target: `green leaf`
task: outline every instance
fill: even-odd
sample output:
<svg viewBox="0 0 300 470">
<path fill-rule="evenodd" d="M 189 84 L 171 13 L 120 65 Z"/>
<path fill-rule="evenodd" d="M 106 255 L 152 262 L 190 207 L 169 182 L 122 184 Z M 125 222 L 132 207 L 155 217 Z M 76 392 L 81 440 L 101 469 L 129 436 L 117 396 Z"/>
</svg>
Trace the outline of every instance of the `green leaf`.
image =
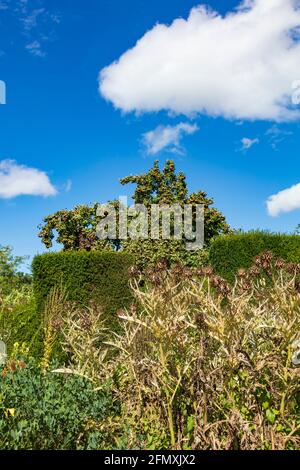
<svg viewBox="0 0 300 470">
<path fill-rule="evenodd" d="M 267 409 L 266 413 L 266 417 L 268 421 L 270 424 L 274 424 L 274 423 L 276 419 L 276 413 L 274 413 L 274 411 L 270 409 Z"/>
</svg>

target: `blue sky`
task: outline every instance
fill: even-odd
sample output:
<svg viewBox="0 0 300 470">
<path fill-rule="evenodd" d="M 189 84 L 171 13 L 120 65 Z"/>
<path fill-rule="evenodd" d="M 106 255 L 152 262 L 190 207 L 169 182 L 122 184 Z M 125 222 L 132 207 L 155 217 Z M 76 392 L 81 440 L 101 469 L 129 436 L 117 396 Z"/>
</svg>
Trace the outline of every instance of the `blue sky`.
<svg viewBox="0 0 300 470">
<path fill-rule="evenodd" d="M 255 229 L 290 232 L 300 223 L 300 197 L 297 188 L 276 199 L 276 218 L 268 213 L 266 202 L 268 198 L 299 183 L 299 119 L 297 106 L 284 103 L 277 107 L 271 106 L 291 90 L 293 81 L 300 80 L 300 57 L 297 32 L 293 38 L 293 48 L 284 42 L 283 34 L 289 24 L 294 32 L 300 23 L 298 12 L 291 13 L 294 0 L 274 0 L 274 13 L 283 19 L 277 32 L 268 32 L 263 10 L 256 12 L 255 7 L 266 6 L 266 0 L 253 0 L 237 12 L 238 1 L 208 0 L 208 4 L 223 17 L 215 21 L 212 14 L 197 10 L 193 18 L 184 23 L 172 24 L 178 18 L 188 19 L 190 10 L 200 4 L 200 0 L 68 0 L 0 0 L 0 79 L 6 83 L 6 105 L 0 105 L 0 228 L 0 244 L 13 246 L 17 255 L 32 255 L 45 251 L 37 236 L 37 226 L 47 214 L 82 203 L 102 202 L 131 192 L 129 188 L 120 187 L 118 179 L 129 174 L 145 172 L 157 158 L 162 163 L 169 158 L 174 159 L 178 170 L 184 170 L 191 190 L 205 189 L 234 228 Z M 247 21 L 261 22 L 261 37 L 266 45 L 264 55 L 260 56 L 259 32 L 252 30 L 253 44 L 245 39 L 237 50 L 233 28 L 247 28 Z M 151 29 L 152 33 L 122 61 L 107 69 L 99 92 L 99 72 L 117 60 Z M 38 178 L 35 190 L 21 189 L 13 178 L 21 178 L 25 179 Z M 243 16 L 238 26 L 224 22 L 224 16 L 231 11 Z M 201 86 L 189 87 L 201 74 Z M 153 29 L 157 23 L 168 25 L 168 29 Z M 189 62 L 183 69 L 177 65 L 187 57 Z M 243 78 L 250 94 L 245 93 Z M 168 83 L 174 92 L 170 96 Z M 237 29 L 243 38 L 243 29 Z"/>
</svg>

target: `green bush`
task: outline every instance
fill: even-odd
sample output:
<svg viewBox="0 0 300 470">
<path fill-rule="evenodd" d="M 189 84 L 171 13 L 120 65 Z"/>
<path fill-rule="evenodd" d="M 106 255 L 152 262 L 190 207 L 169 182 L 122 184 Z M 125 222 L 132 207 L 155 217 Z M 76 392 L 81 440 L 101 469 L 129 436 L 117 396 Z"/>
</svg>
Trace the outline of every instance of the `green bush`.
<svg viewBox="0 0 300 470">
<path fill-rule="evenodd" d="M 131 300 L 131 292 L 128 283 L 128 269 L 134 262 L 134 256 L 120 253 L 99 252 L 95 251 L 87 252 L 83 251 L 75 252 L 66 252 L 52 253 L 36 256 L 32 265 L 34 284 L 34 290 L 37 306 L 37 311 L 42 315 L 45 301 L 52 287 L 61 284 L 66 287 L 68 294 L 68 300 L 86 306 L 88 305 L 90 301 L 94 301 L 101 305 L 105 313 L 113 323 L 117 310 L 127 306 Z"/>
<path fill-rule="evenodd" d="M 254 258 L 263 251 L 272 251 L 277 258 L 282 258 L 287 261 L 292 262 L 300 262 L 300 236 L 296 235 L 277 234 L 266 232 L 254 231 L 246 233 L 224 235 L 217 238 L 211 243 L 209 259 L 211 265 L 216 273 L 228 280 L 232 282 L 235 274 L 239 268 L 249 268 L 252 264 Z"/>
<path fill-rule="evenodd" d="M 0 301 L 0 337 L 7 345 L 8 354 L 10 355 L 14 348 L 15 343 L 21 344 L 25 343 L 34 357 L 40 357 L 42 350 L 43 330 L 40 317 L 36 314 L 36 305 L 31 285 L 24 285 L 19 288 L 13 288 L 10 293 L 2 297 Z"/>
<path fill-rule="evenodd" d="M 26 345 L 29 349 L 31 355 L 37 358 L 41 356 L 43 348 L 43 328 L 40 316 L 37 315 L 36 306 L 34 299 L 30 299 L 27 303 L 21 304 L 14 306 L 12 310 L 3 311 L 0 315 L 4 331 L 6 333 L 5 337 L 7 345 L 8 353 L 9 355 L 12 351 L 15 343 L 26 343 Z"/>
<path fill-rule="evenodd" d="M 95 449 L 109 445 L 107 441 L 111 438 L 102 421 L 109 415 L 113 415 L 116 410 L 109 387 L 95 391 L 93 383 L 82 377 L 49 372 L 43 373 L 32 360 L 23 362 L 18 360 L 10 361 L 0 375 L 0 449 L 52 450 Z"/>
</svg>

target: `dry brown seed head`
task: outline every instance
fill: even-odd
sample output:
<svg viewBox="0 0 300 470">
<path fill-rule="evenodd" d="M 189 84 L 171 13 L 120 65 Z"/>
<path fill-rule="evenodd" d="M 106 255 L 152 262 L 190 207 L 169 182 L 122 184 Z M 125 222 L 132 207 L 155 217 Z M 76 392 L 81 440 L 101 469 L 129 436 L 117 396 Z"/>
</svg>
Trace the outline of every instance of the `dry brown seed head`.
<svg viewBox="0 0 300 470">
<path fill-rule="evenodd" d="M 133 314 L 137 312 L 137 305 L 136 304 L 131 304 L 130 307 L 131 314 L 132 312 Z"/>
<path fill-rule="evenodd" d="M 251 277 L 255 277 L 259 276 L 260 272 L 260 269 L 256 266 L 254 265 L 250 268 L 249 273 Z"/>
<path fill-rule="evenodd" d="M 245 281 L 244 283 L 243 281 L 242 287 L 244 291 L 248 291 L 251 290 L 252 286 L 251 282 L 247 281 Z"/>
<path fill-rule="evenodd" d="M 159 260 L 156 265 L 155 268 L 155 270 L 164 271 L 167 269 L 167 262 L 164 260 Z"/>
<path fill-rule="evenodd" d="M 265 259 L 265 260 L 262 261 L 262 267 L 264 270 L 268 270 L 270 267 L 270 263 L 271 265 L 270 261 Z"/>
<path fill-rule="evenodd" d="M 207 267 L 204 267 L 202 271 L 204 276 L 210 277 L 213 273 L 213 269 L 209 266 L 205 266 Z"/>
<path fill-rule="evenodd" d="M 89 330 L 91 328 L 92 324 L 92 320 L 90 316 L 86 312 L 82 317 L 80 322 L 81 328 L 85 330 Z"/>
<path fill-rule="evenodd" d="M 116 314 L 117 316 L 117 317 L 121 318 L 125 316 L 126 316 L 126 314 L 125 310 L 121 309 L 119 310 L 118 310 Z"/>
<path fill-rule="evenodd" d="M 231 291 L 231 289 L 230 285 L 225 281 L 223 279 L 218 288 L 218 289 L 220 293 L 221 294 L 225 297 L 227 297 Z"/>
<path fill-rule="evenodd" d="M 289 273 L 294 275 L 297 271 L 298 267 L 298 265 L 294 263 L 289 263 L 287 266 L 287 270 Z"/>
<path fill-rule="evenodd" d="M 247 271 L 243 268 L 242 268 L 238 270 L 237 276 L 241 278 L 245 278 L 247 275 Z"/>
<path fill-rule="evenodd" d="M 271 262 L 273 259 L 273 253 L 270 251 L 265 251 L 267 252 L 263 252 L 262 255 L 262 259 L 268 262 Z"/>
<path fill-rule="evenodd" d="M 60 331 L 61 327 L 62 327 L 62 323 L 63 323 L 61 318 L 55 318 L 57 319 L 53 319 L 51 323 L 52 327 L 55 331 Z"/>
<path fill-rule="evenodd" d="M 128 270 L 128 273 L 130 277 L 135 278 L 133 277 L 137 277 L 141 274 L 140 273 L 139 269 L 135 266 L 131 266 Z"/>
<path fill-rule="evenodd" d="M 298 292 L 300 292 L 300 280 L 295 280 L 295 290 Z"/>
<path fill-rule="evenodd" d="M 277 261 L 276 259 L 275 266 L 277 269 L 281 269 L 285 268 L 286 264 L 285 260 L 281 259 L 278 259 Z"/>
<path fill-rule="evenodd" d="M 192 278 L 194 274 L 192 270 L 186 267 L 185 267 L 182 274 L 184 279 L 190 279 Z"/>
<path fill-rule="evenodd" d="M 260 256 L 258 256 L 254 259 L 254 263 L 257 267 L 261 267 L 262 265 L 262 261 Z"/>
</svg>

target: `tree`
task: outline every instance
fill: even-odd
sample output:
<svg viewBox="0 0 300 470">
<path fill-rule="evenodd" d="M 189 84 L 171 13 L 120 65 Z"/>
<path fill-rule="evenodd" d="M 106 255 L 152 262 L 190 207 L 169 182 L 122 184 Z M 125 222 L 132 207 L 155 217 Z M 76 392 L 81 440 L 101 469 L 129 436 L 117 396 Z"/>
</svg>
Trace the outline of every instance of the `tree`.
<svg viewBox="0 0 300 470">
<path fill-rule="evenodd" d="M 26 258 L 18 256 L 13 256 L 12 252 L 12 248 L 7 246 L 0 246 L 0 288 L 1 294 L 5 294 L 9 293 L 12 289 L 21 286 L 19 285 L 30 283 L 31 279 L 29 275 L 19 272 L 19 266 L 24 262 Z"/>
<path fill-rule="evenodd" d="M 74 206 L 76 207 L 71 210 L 62 210 L 55 213 L 44 218 L 44 224 L 39 227 L 40 231 L 38 235 L 46 247 L 47 248 L 52 248 L 54 239 L 58 243 L 63 245 L 64 250 L 78 250 L 105 249 L 109 249 L 109 242 L 104 242 L 97 239 L 96 232 L 97 219 L 96 214 L 97 204 L 91 205 L 93 206 L 83 205 Z"/>
<path fill-rule="evenodd" d="M 185 174 L 181 172 L 176 175 L 174 161 L 168 160 L 165 165 L 164 169 L 160 171 L 158 161 L 155 161 L 152 169 L 147 173 L 142 175 L 125 177 L 120 181 L 123 186 L 129 183 L 137 184 L 133 197 L 136 204 L 140 203 L 150 207 L 151 204 L 171 204 L 178 203 L 181 205 L 188 204 L 193 205 L 200 204 L 204 204 L 204 213 L 205 223 L 204 227 L 205 233 L 205 242 L 207 245 L 213 237 L 230 232 L 230 228 L 221 212 L 212 207 L 214 200 L 208 197 L 204 191 L 200 191 L 189 195 L 186 180 Z"/>
<path fill-rule="evenodd" d="M 216 236 L 230 232 L 230 228 L 221 212 L 212 207 L 213 199 L 207 197 L 207 194 L 203 190 L 189 195 L 186 180 L 186 175 L 182 172 L 176 174 L 174 162 L 168 159 L 162 171 L 160 170 L 158 161 L 154 161 L 154 166 L 146 174 L 126 177 L 120 180 L 122 185 L 131 184 L 137 184 L 133 197 L 135 204 L 143 204 L 150 210 L 151 204 L 179 204 L 182 206 L 186 204 L 194 206 L 201 203 L 204 207 L 204 235 L 206 248 L 208 246 L 211 239 Z M 171 263 L 177 263 L 182 262 L 187 265 L 198 265 L 207 259 L 207 254 L 205 250 L 189 251 L 186 248 L 186 241 L 184 236 L 182 240 L 130 240 L 124 243 L 124 249 L 135 254 L 139 260 L 139 264 L 144 265 L 155 263 L 161 258 L 165 258 Z"/>
<path fill-rule="evenodd" d="M 123 241 L 118 239 L 106 241 L 97 239 L 96 228 L 99 219 L 96 215 L 98 203 L 90 206 L 77 206 L 72 210 L 62 210 L 45 218 L 44 223 L 40 228 L 39 236 L 47 248 L 51 248 L 57 232 L 56 241 L 62 244 L 65 250 L 92 250 L 96 249 L 123 250 L 134 253 L 137 257 L 139 264 L 144 265 L 154 262 L 158 259 L 165 258 L 171 262 L 183 262 L 189 265 L 198 264 L 203 258 L 205 251 L 187 252 L 184 240 L 129 240 Z M 136 185 L 133 197 L 135 204 L 144 204 L 150 213 L 151 204 L 178 204 L 182 206 L 186 204 L 194 205 L 199 204 L 204 204 L 204 221 L 205 243 L 207 247 L 213 237 L 230 232 L 230 228 L 221 212 L 213 207 L 213 199 L 209 198 L 204 191 L 189 194 L 184 173 L 180 172 L 176 174 L 174 161 L 168 160 L 161 171 L 157 160 L 153 167 L 145 174 L 125 177 L 120 181 L 122 185 L 131 184 Z M 112 201 L 117 211 L 119 207 L 119 201 Z"/>
</svg>

